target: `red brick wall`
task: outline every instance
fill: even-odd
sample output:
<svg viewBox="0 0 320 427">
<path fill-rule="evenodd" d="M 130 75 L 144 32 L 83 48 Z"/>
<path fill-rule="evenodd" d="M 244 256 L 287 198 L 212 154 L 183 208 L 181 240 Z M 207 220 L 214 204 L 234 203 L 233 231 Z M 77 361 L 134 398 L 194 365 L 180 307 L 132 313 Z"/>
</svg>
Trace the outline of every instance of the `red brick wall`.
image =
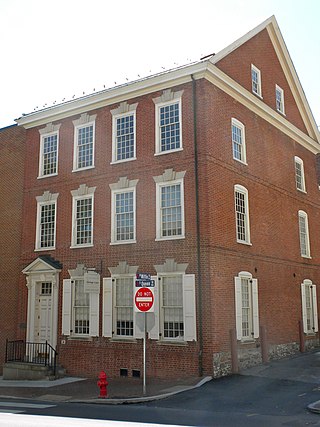
<svg viewBox="0 0 320 427">
<path fill-rule="evenodd" d="M 22 211 L 23 183 L 23 171 L 25 151 L 25 129 L 15 126 L 11 126 L 6 128 L 0 129 L 0 169 L 1 173 L 0 188 L 1 211 L 0 220 L 0 290 L 1 298 L 0 321 L 0 368 L 1 372 L 5 356 L 5 343 L 6 339 L 12 340 L 16 338 L 17 328 L 18 290 L 18 286 L 20 267 L 19 260 L 21 233 Z"/>
</svg>

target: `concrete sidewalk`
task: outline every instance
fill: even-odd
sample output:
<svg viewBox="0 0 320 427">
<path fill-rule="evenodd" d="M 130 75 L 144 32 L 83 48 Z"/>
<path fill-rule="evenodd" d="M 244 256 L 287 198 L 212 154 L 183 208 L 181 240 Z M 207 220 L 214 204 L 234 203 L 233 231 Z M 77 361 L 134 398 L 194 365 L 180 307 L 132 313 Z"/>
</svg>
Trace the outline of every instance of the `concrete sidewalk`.
<svg viewBox="0 0 320 427">
<path fill-rule="evenodd" d="M 141 378 L 128 378 L 124 377 L 107 379 L 108 383 L 108 395 L 106 399 L 100 399 L 99 394 L 100 390 L 97 384 L 98 379 L 88 379 L 69 377 L 51 381 L 9 381 L 3 380 L 0 376 L 0 398 L 9 397 L 15 398 L 32 399 L 60 402 L 96 403 L 107 404 L 135 403 L 160 399 L 188 390 L 199 387 L 213 378 L 207 377 L 199 378 L 197 377 L 171 381 L 171 380 L 147 379 L 146 390 L 146 394 L 143 396 L 143 383 Z"/>
</svg>

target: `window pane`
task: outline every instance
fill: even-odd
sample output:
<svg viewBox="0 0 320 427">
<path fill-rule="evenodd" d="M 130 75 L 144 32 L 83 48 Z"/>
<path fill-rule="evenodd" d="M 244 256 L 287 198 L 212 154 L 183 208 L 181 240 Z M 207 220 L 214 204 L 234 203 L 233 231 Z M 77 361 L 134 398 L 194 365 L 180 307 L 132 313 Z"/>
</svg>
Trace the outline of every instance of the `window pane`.
<svg viewBox="0 0 320 427">
<path fill-rule="evenodd" d="M 125 241 L 134 239 L 134 208 L 133 191 L 128 192 L 116 194 L 115 200 L 116 222 L 116 241 Z"/>
<path fill-rule="evenodd" d="M 48 175 L 53 174 L 57 172 L 57 134 L 53 135 L 51 135 L 43 138 L 43 172 L 42 170 L 43 175 Z"/>
<path fill-rule="evenodd" d="M 173 184 L 175 185 L 165 186 L 161 187 L 161 236 L 164 237 L 177 236 L 182 235 L 182 228 L 181 195 L 181 184 Z"/>
<path fill-rule="evenodd" d="M 76 244 L 90 244 L 92 241 L 92 198 L 83 199 L 77 200 L 76 205 Z"/>
<path fill-rule="evenodd" d="M 134 157 L 134 115 L 130 115 L 116 119 L 116 160 L 122 160 L 132 158 Z"/>
<path fill-rule="evenodd" d="M 174 104 L 168 105 L 160 107 L 159 111 L 160 117 L 159 116 L 160 126 L 160 151 L 166 151 L 175 149 L 180 148 L 180 131 L 179 108 L 179 102 Z"/>
<path fill-rule="evenodd" d="M 84 292 L 84 280 L 75 280 L 74 283 L 74 330 L 75 334 L 89 334 L 89 293 Z"/>
<path fill-rule="evenodd" d="M 242 336 L 245 338 L 251 338 L 253 331 L 253 316 L 252 307 L 251 284 L 249 279 L 241 278 L 241 284 L 242 306 Z"/>
<path fill-rule="evenodd" d="M 243 241 L 247 241 L 247 220 L 246 205 L 245 194 L 237 191 L 235 193 L 236 221 L 237 235 L 237 240 Z"/>
<path fill-rule="evenodd" d="M 116 301 L 115 306 L 116 330 L 116 334 L 119 336 L 133 336 L 133 279 L 129 277 L 130 278 L 117 278 L 115 282 Z"/>
<path fill-rule="evenodd" d="M 307 220 L 305 216 L 303 215 L 299 215 L 299 225 L 300 243 L 301 255 L 304 256 L 309 256 L 309 246 L 308 237 Z"/>
<path fill-rule="evenodd" d="M 232 125 L 232 132 L 233 152 L 233 157 L 238 160 L 243 161 L 243 148 L 242 129 L 236 125 Z"/>
<path fill-rule="evenodd" d="M 162 277 L 162 295 L 163 317 L 163 328 L 164 338 L 169 338 L 173 339 L 177 338 L 182 339 L 184 335 L 183 308 L 183 295 L 182 276 L 174 276 L 170 277 Z"/>
<path fill-rule="evenodd" d="M 78 168 L 88 167 L 93 165 L 93 125 L 89 126 L 78 129 Z"/>
<path fill-rule="evenodd" d="M 40 229 L 40 247 L 43 248 L 50 247 L 54 247 L 55 243 L 54 239 L 55 235 L 55 203 L 51 204 L 41 205 Z"/>
</svg>

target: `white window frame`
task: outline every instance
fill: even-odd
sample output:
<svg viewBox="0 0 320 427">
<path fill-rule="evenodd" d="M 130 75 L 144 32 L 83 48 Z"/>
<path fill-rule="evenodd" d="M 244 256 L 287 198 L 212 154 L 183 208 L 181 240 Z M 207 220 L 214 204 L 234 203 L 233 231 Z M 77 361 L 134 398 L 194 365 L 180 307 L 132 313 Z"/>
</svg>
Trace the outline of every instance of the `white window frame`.
<svg viewBox="0 0 320 427">
<path fill-rule="evenodd" d="M 48 123 L 45 127 L 39 130 L 40 136 L 40 141 L 39 160 L 39 164 L 38 179 L 40 179 L 58 175 L 58 165 L 59 143 L 59 131 L 61 124 L 59 124 L 53 125 L 52 123 Z M 46 138 L 54 136 L 55 134 L 57 137 L 56 160 L 55 168 L 55 172 L 49 174 L 45 174 L 44 167 L 44 146 L 45 140 Z"/>
<path fill-rule="evenodd" d="M 237 340 L 244 342 L 251 341 L 259 337 L 259 314 L 258 291 L 258 281 L 252 277 L 252 274 L 248 272 L 242 271 L 234 278 L 235 288 L 235 303 L 236 325 L 236 330 Z M 243 331 L 243 314 L 242 283 L 242 279 L 248 281 L 249 291 L 249 318 L 249 335 L 244 336 Z"/>
<path fill-rule="evenodd" d="M 90 247 L 94 246 L 93 245 L 94 221 L 94 194 L 96 187 L 89 188 L 85 185 L 80 185 L 79 189 L 71 191 L 73 199 L 72 206 L 72 227 L 71 244 L 71 248 Z M 89 243 L 77 244 L 77 220 L 76 216 L 77 212 L 77 201 L 86 199 L 91 199 L 92 206 L 91 225 L 91 242 Z"/>
<path fill-rule="evenodd" d="M 245 131 L 245 126 L 241 122 L 234 118 L 232 118 L 231 121 L 232 151 L 233 155 L 233 159 L 246 165 L 247 165 L 246 158 L 246 152 Z M 241 143 L 239 144 L 237 140 L 236 142 L 233 137 L 233 130 L 234 126 L 240 130 L 241 134 Z M 236 157 L 235 152 L 235 144 L 239 145 L 240 148 L 240 159 Z"/>
<path fill-rule="evenodd" d="M 317 298 L 316 285 L 312 283 L 312 281 L 306 278 L 301 285 L 301 295 L 302 309 L 303 329 L 305 334 L 310 335 L 314 335 L 318 330 L 318 323 L 317 302 Z"/>
<path fill-rule="evenodd" d="M 135 313 L 133 304 L 135 287 L 135 276 L 129 275 L 117 275 L 112 277 L 112 281 L 113 307 L 113 325 L 112 323 L 113 329 L 113 336 L 114 338 L 125 339 L 134 339 L 135 337 Z M 131 280 L 132 292 L 132 297 L 131 302 L 130 309 L 132 309 L 132 322 L 133 324 L 132 335 L 118 334 L 117 331 L 117 313 L 116 315 L 117 309 L 116 303 L 117 295 L 117 280 L 127 279 Z"/>
<path fill-rule="evenodd" d="M 63 286 L 62 309 L 62 334 L 71 338 L 80 339 L 87 339 L 90 337 L 94 337 L 99 336 L 99 313 L 100 287 L 97 289 L 89 291 L 85 291 L 89 296 L 89 333 L 85 334 L 75 333 L 74 328 L 75 324 L 74 311 L 75 293 L 74 284 L 76 280 L 85 280 L 85 274 L 86 270 L 83 265 L 78 265 L 77 269 L 73 270 L 69 270 L 70 279 L 63 279 Z M 98 281 L 100 282 L 100 276 L 97 272 Z"/>
<path fill-rule="evenodd" d="M 129 161 L 136 160 L 136 110 L 139 103 L 131 104 L 130 105 L 126 102 L 122 102 L 118 108 L 111 110 L 112 118 L 112 160 L 111 164 L 117 163 L 121 163 Z M 118 159 L 117 156 L 118 143 L 117 136 L 117 124 L 118 120 L 132 115 L 133 119 L 133 155 L 130 157 L 122 159 Z"/>
<path fill-rule="evenodd" d="M 56 246 L 56 242 L 57 214 L 57 200 L 59 193 L 52 194 L 48 192 L 44 192 L 43 196 L 36 196 L 37 204 L 36 232 L 35 249 L 37 251 L 55 250 Z M 54 243 L 52 246 L 48 246 L 42 247 L 41 244 L 41 220 L 42 206 L 54 205 L 55 209 L 54 222 L 54 235 L 53 237 Z"/>
<path fill-rule="evenodd" d="M 304 163 L 302 159 L 296 156 L 294 157 L 295 177 L 296 189 L 301 192 L 306 193 L 305 177 L 304 168 Z M 300 181 L 298 179 L 298 175 L 297 166 L 300 168 L 301 178 L 301 184 Z"/>
<path fill-rule="evenodd" d="M 114 190 L 112 190 L 112 196 L 111 217 L 111 244 L 121 244 L 136 243 L 136 187 L 132 185 L 132 187 Z M 117 240 L 117 225 L 116 202 L 116 198 L 118 194 L 122 194 L 125 193 L 133 193 L 133 238 L 125 240 Z"/>
<path fill-rule="evenodd" d="M 238 184 L 234 186 L 234 199 L 235 211 L 236 239 L 238 243 L 244 244 L 251 245 L 250 234 L 249 208 L 248 194 L 248 190 L 244 187 Z M 244 197 L 244 204 L 245 212 L 243 213 L 244 217 L 244 223 L 245 239 L 241 239 L 238 237 L 239 233 L 238 220 L 238 215 L 236 199 L 236 194 L 239 193 L 243 195 Z"/>
<path fill-rule="evenodd" d="M 276 100 L 276 110 L 282 114 L 285 115 L 285 111 L 284 96 L 284 91 L 281 87 L 276 84 L 275 92 Z M 279 95 L 279 100 L 278 97 L 278 93 Z"/>
<path fill-rule="evenodd" d="M 182 137 L 182 97 L 183 91 L 173 92 L 169 89 L 164 91 L 160 97 L 153 99 L 155 106 L 155 155 L 160 155 L 167 154 L 183 150 Z M 160 116 L 160 112 L 161 108 L 172 105 L 178 104 L 179 108 L 179 147 L 173 149 L 163 150 L 161 147 L 161 137 Z"/>
<path fill-rule="evenodd" d="M 87 113 L 81 115 L 79 119 L 73 121 L 74 127 L 74 145 L 73 164 L 73 168 L 72 172 L 81 171 L 91 169 L 95 167 L 95 123 L 96 115 L 89 116 Z M 78 142 L 79 130 L 84 128 L 91 127 L 91 125 L 93 129 L 92 152 L 92 164 L 83 167 L 79 167 L 78 162 L 79 164 L 79 147 Z"/>
<path fill-rule="evenodd" d="M 262 91 L 261 76 L 261 72 L 255 65 L 251 64 L 251 74 L 252 92 L 256 95 L 258 95 L 261 99 L 262 97 Z M 253 72 L 256 73 L 257 77 L 257 81 L 254 80 L 252 74 Z M 255 84 L 258 87 L 256 88 L 255 89 Z"/>
<path fill-rule="evenodd" d="M 156 241 L 161 240 L 173 240 L 185 238 L 185 230 L 184 197 L 184 182 L 183 178 L 179 178 L 181 179 L 177 179 L 165 182 L 157 182 L 156 185 Z M 162 236 L 162 223 L 161 200 L 161 189 L 164 187 L 169 187 L 176 185 L 180 185 L 181 207 L 181 234 L 177 235 L 169 236 Z"/>
<path fill-rule="evenodd" d="M 298 221 L 299 233 L 300 249 L 300 253 L 301 257 L 306 258 L 311 258 L 310 245 L 309 227 L 308 222 L 308 216 L 306 212 L 299 209 L 298 214 Z M 304 223 L 305 232 L 301 229 L 301 219 L 302 221 L 303 219 Z"/>
</svg>

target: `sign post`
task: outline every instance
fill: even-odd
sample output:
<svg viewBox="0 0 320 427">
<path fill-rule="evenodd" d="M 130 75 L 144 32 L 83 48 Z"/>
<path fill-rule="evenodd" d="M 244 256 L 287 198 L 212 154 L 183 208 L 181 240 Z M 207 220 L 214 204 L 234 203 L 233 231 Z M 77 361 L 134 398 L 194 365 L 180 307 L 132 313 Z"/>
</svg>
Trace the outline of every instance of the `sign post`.
<svg viewBox="0 0 320 427">
<path fill-rule="evenodd" d="M 155 285 L 155 281 L 151 278 L 150 274 L 145 273 L 141 273 L 136 275 L 136 289 L 134 297 L 134 301 L 135 311 L 144 313 L 144 328 L 143 351 L 143 395 L 146 395 L 146 366 L 147 350 L 146 346 L 147 336 L 147 312 L 151 312 L 154 311 L 154 294 L 152 289 Z"/>
</svg>

